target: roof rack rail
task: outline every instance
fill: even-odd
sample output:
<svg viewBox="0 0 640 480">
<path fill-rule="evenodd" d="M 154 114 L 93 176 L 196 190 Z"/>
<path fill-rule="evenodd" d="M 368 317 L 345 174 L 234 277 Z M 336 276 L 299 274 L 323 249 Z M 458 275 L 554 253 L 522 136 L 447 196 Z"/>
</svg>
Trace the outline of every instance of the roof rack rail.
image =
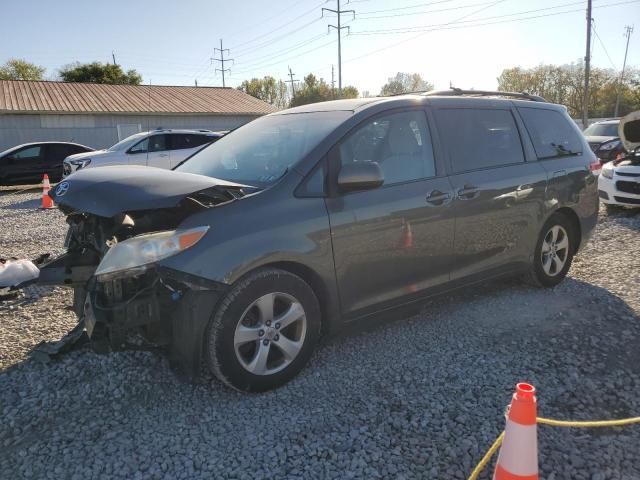
<svg viewBox="0 0 640 480">
<path fill-rule="evenodd" d="M 533 95 L 526 92 L 512 92 L 496 91 L 474 90 L 465 90 L 458 88 L 452 88 L 448 90 L 422 92 L 414 92 L 416 93 L 420 93 L 426 96 L 461 96 L 465 95 L 472 96 L 496 96 L 509 97 L 533 101 L 540 102 L 547 102 L 543 97 L 537 95 Z"/>
</svg>

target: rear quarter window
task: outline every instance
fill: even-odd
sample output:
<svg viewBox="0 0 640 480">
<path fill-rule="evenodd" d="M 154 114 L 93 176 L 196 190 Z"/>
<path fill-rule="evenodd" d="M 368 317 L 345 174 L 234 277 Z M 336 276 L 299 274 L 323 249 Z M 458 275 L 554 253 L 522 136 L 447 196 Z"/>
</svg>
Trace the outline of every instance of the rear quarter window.
<svg viewBox="0 0 640 480">
<path fill-rule="evenodd" d="M 581 155 L 583 151 L 582 142 L 578 133 L 567 117 L 558 111 L 545 109 L 520 107 L 518 110 L 522 118 L 533 144 L 536 154 L 539 159 L 544 159 L 557 158 L 570 155 Z"/>
</svg>

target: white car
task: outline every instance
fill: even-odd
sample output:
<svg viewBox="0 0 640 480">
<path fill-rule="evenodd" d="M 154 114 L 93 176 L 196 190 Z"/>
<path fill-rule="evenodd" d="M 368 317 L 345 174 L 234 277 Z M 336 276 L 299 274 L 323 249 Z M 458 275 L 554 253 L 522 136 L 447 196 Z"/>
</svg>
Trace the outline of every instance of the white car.
<svg viewBox="0 0 640 480">
<path fill-rule="evenodd" d="M 168 169 L 173 168 L 191 155 L 222 137 L 227 132 L 215 132 L 204 130 L 193 130 L 159 129 L 135 134 L 117 143 L 108 149 L 71 155 L 64 159 L 63 166 L 63 176 L 65 177 L 78 170 L 84 168 L 111 165 L 142 165 Z"/>
<path fill-rule="evenodd" d="M 619 206 L 631 206 L 640 207 L 640 111 L 636 111 L 621 119 L 618 129 L 619 136 L 628 154 L 605 164 L 602 168 L 598 181 L 598 187 L 600 199 L 608 209 L 614 209 Z"/>
</svg>

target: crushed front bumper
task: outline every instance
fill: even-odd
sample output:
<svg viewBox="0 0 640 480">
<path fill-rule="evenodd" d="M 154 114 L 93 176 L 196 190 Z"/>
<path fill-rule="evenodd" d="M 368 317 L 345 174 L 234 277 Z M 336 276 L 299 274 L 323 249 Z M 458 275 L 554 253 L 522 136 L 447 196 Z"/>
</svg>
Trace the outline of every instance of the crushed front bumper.
<svg viewBox="0 0 640 480">
<path fill-rule="evenodd" d="M 100 353 L 120 350 L 162 348 L 168 352 L 171 365 L 182 379 L 195 382 L 199 377 L 204 341 L 205 329 L 218 301 L 227 289 L 227 285 L 222 284 L 164 267 L 156 266 L 136 277 L 114 279 L 99 283 L 93 275 L 97 264 L 89 258 L 75 256 L 67 253 L 47 263 L 41 268 L 39 284 L 64 285 L 74 288 L 74 309 L 94 349 Z"/>
</svg>

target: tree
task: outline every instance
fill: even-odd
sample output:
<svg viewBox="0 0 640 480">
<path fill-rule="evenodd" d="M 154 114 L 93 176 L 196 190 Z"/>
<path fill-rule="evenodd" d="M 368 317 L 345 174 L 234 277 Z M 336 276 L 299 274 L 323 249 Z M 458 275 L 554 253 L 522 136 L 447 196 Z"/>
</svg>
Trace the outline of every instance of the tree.
<svg viewBox="0 0 640 480">
<path fill-rule="evenodd" d="M 261 79 L 255 78 L 243 81 L 238 88 L 248 94 L 264 101 L 280 109 L 285 108 L 289 105 L 290 97 L 287 85 L 282 81 L 276 81 L 274 77 L 266 76 Z"/>
<path fill-rule="evenodd" d="M 381 88 L 381 95 L 391 95 L 417 91 L 426 91 L 433 90 L 434 86 L 429 82 L 423 79 L 421 75 L 417 73 L 410 74 L 408 73 L 398 72 L 395 77 L 389 78 L 387 83 Z"/>
<path fill-rule="evenodd" d="M 135 70 L 129 70 L 125 73 L 120 66 L 108 63 L 95 62 L 84 64 L 77 62 L 73 64 L 67 65 L 61 69 L 59 73 L 62 80 L 66 82 L 93 83 L 138 85 L 142 83 L 142 76 Z"/>
<path fill-rule="evenodd" d="M 358 98 L 358 90 L 353 86 L 344 86 L 341 94 L 330 87 L 330 85 L 322 78 L 318 80 L 316 76 L 312 74 L 308 74 L 304 79 L 301 85 L 298 86 L 295 94 L 291 100 L 291 107 L 341 98 Z"/>
<path fill-rule="evenodd" d="M 45 68 L 28 62 L 22 59 L 9 59 L 4 65 L 0 67 L 0 80 L 42 80 L 45 70 Z"/>
<path fill-rule="evenodd" d="M 581 62 L 563 65 L 539 65 L 530 69 L 524 69 L 517 67 L 504 70 L 498 78 L 498 89 L 503 91 L 526 92 L 542 96 L 548 101 L 565 105 L 573 118 L 581 116 L 584 99 L 584 68 Z M 640 72 L 632 68 L 628 70 L 621 84 L 619 82 L 619 73 L 611 69 L 592 68 L 590 76 L 589 112 L 590 118 L 599 118 L 611 116 L 614 110 L 615 100 L 618 89 L 621 91 L 620 112 L 623 115 L 640 108 L 640 85 L 634 83 L 634 79 L 640 80 Z"/>
</svg>

